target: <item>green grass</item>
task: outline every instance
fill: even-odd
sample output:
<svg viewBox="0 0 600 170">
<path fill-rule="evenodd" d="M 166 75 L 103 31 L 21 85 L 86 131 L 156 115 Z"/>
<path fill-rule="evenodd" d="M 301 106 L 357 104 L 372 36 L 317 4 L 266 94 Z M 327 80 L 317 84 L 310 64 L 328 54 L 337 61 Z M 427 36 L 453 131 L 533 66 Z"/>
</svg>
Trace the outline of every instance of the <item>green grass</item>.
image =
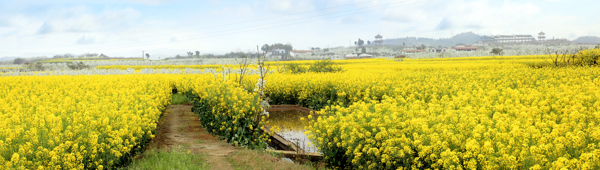
<svg viewBox="0 0 600 170">
<path fill-rule="evenodd" d="M 255 150 L 243 149 L 232 154 L 227 157 L 228 161 L 230 162 L 234 169 L 238 170 L 257 169 L 279 169 L 294 170 L 317 169 L 308 165 L 303 165 L 296 163 L 291 163 L 285 162 L 280 160 L 281 158 L 276 157 L 264 151 Z"/>
<path fill-rule="evenodd" d="M 151 149 L 142 154 L 142 158 L 133 160 L 133 161 L 128 167 L 122 168 L 129 170 L 166 170 L 171 170 L 175 169 L 179 170 L 204 169 L 210 169 L 207 164 L 205 160 L 205 156 L 198 154 L 194 154 L 184 149 L 186 147 L 180 147 L 182 148 L 177 148 L 170 151 L 162 150 Z"/>
<path fill-rule="evenodd" d="M 179 93 L 175 94 L 173 94 L 172 97 L 172 105 L 178 105 L 185 104 L 189 103 L 189 102 L 186 97 Z"/>
</svg>

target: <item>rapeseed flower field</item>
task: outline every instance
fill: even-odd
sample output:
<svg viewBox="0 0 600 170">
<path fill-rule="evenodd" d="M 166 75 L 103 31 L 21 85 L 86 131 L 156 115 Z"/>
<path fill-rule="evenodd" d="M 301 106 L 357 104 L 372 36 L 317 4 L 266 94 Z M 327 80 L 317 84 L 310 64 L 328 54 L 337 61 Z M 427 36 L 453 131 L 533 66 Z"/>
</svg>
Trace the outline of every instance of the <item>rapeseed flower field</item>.
<svg viewBox="0 0 600 170">
<path fill-rule="evenodd" d="M 318 111 L 316 116 L 310 116 L 306 133 L 323 155 L 326 163 L 331 167 L 366 169 L 600 169 L 600 69 L 596 66 L 547 67 L 539 68 L 530 67 L 528 63 L 547 63 L 550 56 L 498 56 L 490 57 L 448 58 L 395 61 L 387 59 L 345 60 L 335 61 L 336 65 L 343 68 L 343 72 L 291 74 L 282 70 L 267 74 L 265 92 L 271 104 L 298 104 Z M 170 103 L 172 89 L 178 89 L 190 100 L 204 127 L 210 132 L 235 145 L 264 148 L 269 136 L 259 130 L 267 124 L 259 95 L 253 90 L 258 76 L 250 73 L 241 81 L 235 71 L 220 70 L 209 74 L 168 74 L 17 76 L 0 77 L 0 169 L 106 169 L 121 165 L 135 154 L 151 139 L 163 109 Z M 181 66 L 137 66 L 133 68 L 187 69 Z M 287 62 L 269 62 L 272 70 L 275 65 L 284 67 Z M 293 61 L 301 66 L 308 66 L 312 61 Z M 580 54 L 596 55 L 598 51 L 591 50 Z M 126 66 L 111 66 L 106 68 L 133 69 Z"/>
<path fill-rule="evenodd" d="M 274 103 L 287 104 L 298 104 L 319 110 L 320 117 L 312 119 L 306 133 L 325 156 L 326 162 L 333 166 L 363 169 L 559 169 L 600 169 L 600 69 L 596 66 L 533 68 L 522 63 L 545 62 L 546 56 L 510 56 L 506 57 L 485 57 L 415 60 L 407 60 L 400 62 L 378 59 L 356 64 L 345 63 L 346 72 L 321 74 L 279 75 L 273 76 L 267 89 Z"/>
<path fill-rule="evenodd" d="M 77 169 L 110 167 L 121 162 L 123 158 L 135 151 L 143 143 L 153 137 L 153 132 L 161 112 L 170 101 L 170 81 L 159 81 L 166 76 L 135 76 L 131 75 L 117 76 L 108 76 L 94 75 L 92 76 L 36 76 L 0 77 L 0 127 L 0 169 Z"/>
</svg>

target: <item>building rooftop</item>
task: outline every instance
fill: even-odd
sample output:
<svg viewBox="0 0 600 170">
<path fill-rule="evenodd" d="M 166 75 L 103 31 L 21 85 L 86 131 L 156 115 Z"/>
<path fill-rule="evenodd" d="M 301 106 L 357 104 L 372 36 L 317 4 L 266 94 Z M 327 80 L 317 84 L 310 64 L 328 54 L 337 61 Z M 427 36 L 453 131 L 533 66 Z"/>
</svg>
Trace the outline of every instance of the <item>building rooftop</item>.
<svg viewBox="0 0 600 170">
<path fill-rule="evenodd" d="M 477 47 L 476 47 L 456 47 L 453 49 L 460 50 L 465 50 L 472 49 L 470 50 L 477 49 Z"/>
<path fill-rule="evenodd" d="M 424 52 L 427 50 L 401 50 L 404 52 Z"/>
<path fill-rule="evenodd" d="M 308 50 L 293 50 L 290 52 L 297 53 L 309 53 L 313 51 Z"/>
</svg>

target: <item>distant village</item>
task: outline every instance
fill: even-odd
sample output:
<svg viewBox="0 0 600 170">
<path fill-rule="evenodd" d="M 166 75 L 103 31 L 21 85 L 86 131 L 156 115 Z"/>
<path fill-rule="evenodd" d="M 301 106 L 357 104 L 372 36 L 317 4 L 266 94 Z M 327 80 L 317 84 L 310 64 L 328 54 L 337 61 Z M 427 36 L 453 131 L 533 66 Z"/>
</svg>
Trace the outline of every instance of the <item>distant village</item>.
<svg viewBox="0 0 600 170">
<path fill-rule="evenodd" d="M 353 46 L 325 48 L 317 47 L 311 47 L 308 49 L 299 49 L 295 48 L 290 44 L 275 43 L 270 45 L 264 44 L 259 53 L 255 52 L 243 52 L 239 51 L 222 54 L 201 53 L 200 51 L 190 51 L 185 55 L 176 55 L 169 57 L 159 58 L 159 60 L 184 60 L 188 59 L 197 60 L 207 60 L 232 59 L 236 58 L 249 57 L 253 58 L 264 55 L 268 60 L 292 60 L 337 59 L 352 59 L 390 57 L 400 57 L 421 58 L 440 57 L 483 56 L 490 55 L 490 51 L 494 48 L 504 49 L 505 55 L 538 54 L 544 54 L 548 53 L 540 50 L 550 47 L 557 49 L 580 49 L 580 47 L 598 45 L 596 42 L 600 42 L 600 37 L 592 36 L 579 37 L 578 39 L 572 41 L 562 38 L 547 38 L 546 33 L 542 32 L 538 33 L 537 37 L 523 34 L 480 36 L 471 32 L 466 32 L 447 38 L 436 39 L 411 37 L 385 39 L 379 34 L 375 35 L 373 40 L 366 40 L 359 39 L 355 41 Z M 106 60 L 113 59 L 135 59 L 138 57 L 122 57 L 108 56 L 103 54 L 89 53 L 77 55 L 67 53 L 53 56 L 52 59 L 67 58 L 98 57 Z M 16 57 L 8 57 L 0 58 L 0 64 L 15 64 L 45 60 L 51 58 L 43 56 L 24 59 Z M 144 53 L 140 59 L 149 58 L 150 54 Z"/>
<path fill-rule="evenodd" d="M 493 48 L 501 48 L 505 46 L 533 45 L 544 46 L 564 46 L 582 44 L 565 39 L 547 38 L 545 32 L 539 32 L 537 38 L 531 35 L 524 35 L 520 34 L 506 35 L 478 36 L 479 40 L 475 41 L 471 44 L 462 43 L 458 43 L 451 46 L 434 45 L 427 43 L 418 42 L 416 37 L 408 37 L 403 39 L 409 41 L 413 44 L 408 45 L 404 42 L 396 42 L 400 39 L 388 39 L 384 40 L 382 35 L 378 34 L 374 36 L 375 40 L 364 43 L 364 40 L 359 39 L 355 44 L 355 51 L 341 54 L 339 49 L 335 52 L 328 48 L 313 47 L 305 50 L 289 50 L 277 48 L 270 49 L 266 52 L 266 56 L 272 59 L 288 60 L 289 59 L 312 59 L 317 58 L 329 53 L 328 58 L 335 59 L 353 59 L 379 57 L 381 54 L 375 51 L 381 51 L 375 49 L 386 48 L 393 49 L 398 52 L 395 54 L 407 55 L 423 53 L 447 53 L 466 52 L 489 51 Z"/>
</svg>

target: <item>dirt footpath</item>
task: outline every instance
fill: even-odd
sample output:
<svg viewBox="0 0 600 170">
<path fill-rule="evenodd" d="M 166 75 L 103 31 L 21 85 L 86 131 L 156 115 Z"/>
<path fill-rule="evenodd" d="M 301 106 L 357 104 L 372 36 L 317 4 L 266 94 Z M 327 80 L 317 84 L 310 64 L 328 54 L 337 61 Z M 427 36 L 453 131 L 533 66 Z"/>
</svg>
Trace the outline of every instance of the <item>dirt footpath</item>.
<svg viewBox="0 0 600 170">
<path fill-rule="evenodd" d="M 202 127 L 197 115 L 191 112 L 192 105 L 172 105 L 167 107 L 157 126 L 155 138 L 149 144 L 147 148 L 169 149 L 175 147 L 185 147 L 193 153 L 206 155 L 206 160 L 210 167 L 217 170 L 226 169 L 311 169 L 309 166 L 290 163 L 284 161 L 267 153 L 259 151 L 235 147 L 206 132 L 205 128 Z"/>
<path fill-rule="evenodd" d="M 150 142 L 150 147 L 159 148 L 158 149 L 184 146 L 189 150 L 197 154 L 201 153 L 207 155 L 207 160 L 212 169 L 233 169 L 232 165 L 227 160 L 227 156 L 236 151 L 236 148 L 206 132 L 205 128 L 202 127 L 198 118 L 191 110 L 192 106 L 186 105 L 172 105 L 167 107 L 163 116 L 158 124 L 156 137 Z"/>
</svg>

